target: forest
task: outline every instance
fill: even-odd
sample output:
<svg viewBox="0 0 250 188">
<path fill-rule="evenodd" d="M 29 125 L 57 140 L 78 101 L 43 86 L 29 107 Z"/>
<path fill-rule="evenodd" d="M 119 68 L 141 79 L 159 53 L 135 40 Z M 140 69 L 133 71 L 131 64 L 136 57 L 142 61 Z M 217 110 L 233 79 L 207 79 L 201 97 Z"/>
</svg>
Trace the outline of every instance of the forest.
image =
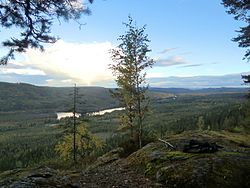
<svg viewBox="0 0 250 188">
<path fill-rule="evenodd" d="M 28 104 L 25 99 L 38 101 L 38 103 L 30 103 L 33 105 L 25 110 L 16 105 L 6 110 L 1 104 L 0 121 L 0 139 L 1 149 L 0 170 L 3 171 L 18 168 L 24 168 L 42 165 L 51 165 L 58 168 L 65 168 L 65 165 L 72 165 L 72 155 L 66 162 L 61 159 L 59 154 L 55 151 L 55 147 L 65 134 L 72 131 L 73 119 L 68 117 L 57 121 L 57 114 L 58 110 L 66 111 L 73 107 L 73 101 L 72 94 L 60 99 L 63 104 L 68 104 L 66 108 L 49 105 L 48 100 L 52 104 L 58 97 L 43 92 L 44 102 L 41 100 L 39 95 L 35 95 L 36 91 L 44 88 L 30 85 L 24 90 L 22 84 L 15 88 L 20 94 L 25 91 L 21 97 L 16 98 L 9 93 L 3 106 L 8 106 L 9 100 L 14 104 Z M 241 133 L 250 131 L 246 123 L 246 113 L 247 89 L 215 89 L 199 90 L 163 89 L 151 88 L 149 92 L 150 103 L 151 107 L 147 117 L 145 126 L 143 130 L 144 134 L 143 145 L 160 138 L 190 130 L 213 130 L 217 131 L 224 130 Z M 118 102 L 111 98 L 112 106 L 109 101 L 105 104 L 103 98 L 110 98 L 108 89 L 101 88 L 104 92 L 96 97 L 94 102 L 89 100 L 87 93 L 93 94 L 97 88 L 80 88 L 79 93 L 81 100 L 90 102 L 85 104 L 78 103 L 77 107 L 83 115 L 77 120 L 77 124 L 85 123 L 89 131 L 102 141 L 104 146 L 91 156 L 84 159 L 79 159 L 83 165 L 89 160 L 93 160 L 99 156 L 119 146 L 127 147 L 127 155 L 135 149 L 134 146 L 127 145 L 129 140 L 126 132 L 120 130 L 120 117 L 123 111 L 116 111 L 98 116 L 88 116 L 85 112 L 90 112 L 117 107 Z M 45 88 L 47 90 L 53 93 L 63 94 L 60 90 L 68 93 L 73 92 L 73 88 Z M 9 84 L 5 83 L 7 89 L 16 84 Z"/>
<path fill-rule="evenodd" d="M 247 65 L 239 62 L 250 62 L 250 34 L 249 0 L 222 0 L 215 3 L 211 1 L 162 1 L 157 2 L 129 0 L 125 1 L 63 0 L 58 1 L 48 0 L 39 1 L 33 0 L 14 1 L 10 0 L 0 0 L 0 118 L 0 187 L 36 187 L 40 188 L 55 187 L 125 187 L 187 187 L 222 188 L 249 187 L 250 161 L 250 98 L 249 89 L 250 77 Z M 230 38 L 239 48 L 229 42 Z M 127 21 L 121 23 L 126 14 Z M 237 34 L 232 38 L 234 30 Z"/>
</svg>

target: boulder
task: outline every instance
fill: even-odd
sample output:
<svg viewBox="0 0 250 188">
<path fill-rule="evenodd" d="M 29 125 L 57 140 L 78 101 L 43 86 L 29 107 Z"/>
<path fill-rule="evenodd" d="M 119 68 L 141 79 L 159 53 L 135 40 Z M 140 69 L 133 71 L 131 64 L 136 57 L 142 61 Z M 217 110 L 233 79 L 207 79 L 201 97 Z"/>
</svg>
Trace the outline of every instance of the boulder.
<svg viewBox="0 0 250 188">
<path fill-rule="evenodd" d="M 93 165 L 89 166 L 88 170 L 89 169 L 93 169 L 99 166 L 103 166 L 104 165 L 115 161 L 121 158 L 120 156 L 121 156 L 124 151 L 123 148 L 120 147 L 115 149 L 107 153 L 97 159 L 97 160 Z"/>
</svg>

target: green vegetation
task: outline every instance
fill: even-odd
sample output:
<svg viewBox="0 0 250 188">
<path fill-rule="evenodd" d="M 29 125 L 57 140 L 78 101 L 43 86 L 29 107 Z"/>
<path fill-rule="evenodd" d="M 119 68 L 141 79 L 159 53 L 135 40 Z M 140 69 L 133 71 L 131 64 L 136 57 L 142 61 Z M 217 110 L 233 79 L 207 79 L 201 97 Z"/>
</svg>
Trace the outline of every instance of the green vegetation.
<svg viewBox="0 0 250 188">
<path fill-rule="evenodd" d="M 54 149 L 56 144 L 63 141 L 63 136 L 71 131 L 72 118 L 65 118 L 59 121 L 56 118 L 55 112 L 59 110 L 67 111 L 72 105 L 72 96 L 66 94 L 71 92 L 72 88 L 55 88 L 39 87 L 23 84 L 9 84 L 5 83 L 1 85 L 0 99 L 2 103 L 0 114 L 0 171 L 22 167 L 30 167 L 45 164 L 55 167 L 60 167 L 71 166 L 66 162 L 62 162 L 59 155 Z M 201 129 L 217 136 L 219 130 L 224 130 L 231 131 L 230 137 L 236 136 L 235 142 L 244 146 L 248 146 L 244 139 L 239 136 L 249 132 L 249 127 L 245 102 L 245 90 L 217 90 L 213 89 L 209 90 L 186 90 L 182 92 L 175 92 L 179 89 L 171 89 L 171 94 L 167 88 L 166 90 L 151 89 L 148 94 L 152 108 L 145 120 L 146 123 L 143 129 L 144 135 L 142 140 L 144 145 L 160 137 L 164 137 L 185 131 Z M 78 123 L 83 122 L 88 124 L 88 130 L 93 134 L 99 138 L 105 143 L 102 151 L 98 151 L 92 159 L 119 146 L 124 147 L 124 152 L 123 156 L 127 156 L 131 153 L 137 150 L 134 144 L 123 131 L 119 131 L 119 117 L 123 111 L 116 111 L 109 114 L 105 114 L 101 116 L 83 116 L 78 119 Z M 80 88 L 81 91 L 86 91 L 81 100 L 88 101 L 84 104 L 79 105 L 81 111 L 89 112 L 99 109 L 113 108 L 117 102 L 110 97 L 108 89 L 100 88 Z M 24 107 L 28 99 L 33 100 L 27 111 L 23 108 L 19 109 L 7 104 L 12 100 Z M 32 92 L 38 93 L 36 97 L 32 99 Z M 44 105 L 45 101 L 49 102 L 50 107 Z M 47 95 L 46 100 L 38 96 Z M 19 96 L 15 96 L 18 92 Z"/>
<path fill-rule="evenodd" d="M 103 143 L 95 136 L 89 133 L 88 128 L 87 130 L 86 126 L 82 123 L 77 126 L 75 141 L 76 145 L 76 156 L 80 156 L 80 159 L 85 159 L 91 156 L 96 154 L 96 152 L 103 147 Z M 60 156 L 63 160 L 68 160 L 72 158 L 73 150 L 72 144 L 74 138 L 72 133 L 68 133 L 63 136 L 63 137 L 62 141 L 58 143 L 55 147 L 56 152 L 58 152 Z"/>
<path fill-rule="evenodd" d="M 175 146 L 177 148 L 173 151 L 166 147 L 163 143 L 155 142 L 148 145 L 130 155 L 127 159 L 128 163 L 132 166 L 135 166 L 143 172 L 147 176 L 155 179 L 159 182 L 170 187 L 201 187 L 202 185 L 206 185 L 206 187 L 244 187 L 249 184 L 248 176 L 250 167 L 249 150 L 250 138 L 249 134 L 232 133 L 225 131 L 187 131 L 180 134 L 169 136 L 166 140 Z M 181 148 L 183 144 L 187 143 L 191 139 L 204 140 L 217 143 L 224 148 L 215 153 L 184 153 Z M 245 146 L 241 145 L 245 142 Z"/>
<path fill-rule="evenodd" d="M 59 88 L 55 87 L 39 87 L 27 84 L 20 83 L 14 84 L 0 82 L 0 113 L 7 112 L 22 112 L 24 111 L 28 113 L 40 112 L 41 113 L 54 114 L 56 112 L 64 111 L 68 111 L 72 110 L 73 106 L 73 88 L 67 87 L 63 87 Z M 83 113 L 101 110 L 101 109 L 117 107 L 117 103 L 110 95 L 109 89 L 100 87 L 80 87 L 78 91 L 79 96 L 79 101 L 77 101 L 83 105 L 79 105 L 79 112 L 83 112 Z"/>
<path fill-rule="evenodd" d="M 177 98 L 157 99 L 152 99 L 152 104 L 153 108 L 152 115 L 147 118 L 148 126 L 154 127 L 154 128 L 158 133 L 161 132 L 164 134 L 178 133 L 187 130 L 194 130 L 199 128 L 198 123 L 201 116 L 204 124 L 202 129 L 207 130 L 220 130 L 224 129 L 231 130 L 240 125 L 245 117 L 245 111 L 246 107 L 244 104 L 245 100 L 245 94 L 241 93 L 225 93 L 223 94 L 195 94 L 177 95 Z"/>
<path fill-rule="evenodd" d="M 117 91 L 113 91 L 113 96 L 119 100 L 121 106 L 125 107 L 124 113 L 121 117 L 121 121 L 122 129 L 129 128 L 131 132 L 130 138 L 135 141 L 138 140 L 138 148 L 142 148 L 142 142 L 144 123 L 145 118 L 148 111 L 148 99 L 145 94 L 147 90 L 146 81 L 146 75 L 145 70 L 151 67 L 154 63 L 153 59 L 146 55 L 151 51 L 148 46 L 149 40 L 147 34 L 145 34 L 145 26 L 139 29 L 130 16 L 129 19 L 129 23 L 125 24 L 127 30 L 124 35 L 122 35 L 117 39 L 121 42 L 117 48 L 112 50 L 111 53 L 114 64 L 110 67 L 113 73 L 116 78 L 116 82 L 118 87 Z M 134 129 L 136 132 L 134 137 Z"/>
<path fill-rule="evenodd" d="M 2 29 L 18 29 L 20 35 L 16 38 L 9 36 L 8 40 L 1 41 L 2 46 L 6 47 L 9 51 L 5 56 L 0 58 L 0 65 L 3 64 L 4 65 L 8 63 L 9 59 L 13 59 L 15 53 L 25 52 L 29 48 L 36 48 L 44 51 L 43 43 L 54 43 L 57 41 L 57 37 L 53 36 L 51 33 L 51 28 L 54 22 L 54 20 L 59 19 L 64 21 L 75 20 L 79 20 L 82 14 L 91 14 L 89 9 L 85 4 L 84 8 L 75 8 L 74 4 L 76 0 L 56 1 L 51 1 L 45 0 L 41 5 L 41 2 L 34 0 L 29 0 L 22 3 L 14 1 L 12 3 L 8 3 L 1 1 L 0 11 L 1 19 L 0 25 Z M 93 0 L 89 0 L 88 3 L 93 3 Z"/>
<path fill-rule="evenodd" d="M 62 135 L 62 130 L 55 127 L 46 126 L 41 124 L 37 124 L 33 123 L 35 124 L 29 125 L 21 124 L 21 126 L 17 125 L 6 125 L 1 124 L 0 129 L 0 171 L 17 168 L 29 167 L 35 165 L 48 162 L 49 160 L 53 160 L 58 157 L 53 149 L 58 141 Z"/>
<path fill-rule="evenodd" d="M 250 61 L 250 51 L 249 46 L 250 48 L 249 39 L 250 36 L 249 31 L 250 25 L 249 12 L 250 8 L 249 7 L 249 1 L 241 0 L 222 0 L 222 3 L 227 10 L 227 13 L 233 15 L 235 20 L 242 21 L 246 23 L 246 25 L 237 30 L 238 36 L 234 38 L 233 39 L 234 42 L 238 42 L 239 47 L 246 48 L 246 52 L 244 56 L 244 60 L 245 59 L 248 61 Z M 243 75 L 243 79 L 246 79 L 245 83 L 249 83 L 250 79 L 249 81 L 250 76 L 248 75 L 244 76 Z"/>
</svg>

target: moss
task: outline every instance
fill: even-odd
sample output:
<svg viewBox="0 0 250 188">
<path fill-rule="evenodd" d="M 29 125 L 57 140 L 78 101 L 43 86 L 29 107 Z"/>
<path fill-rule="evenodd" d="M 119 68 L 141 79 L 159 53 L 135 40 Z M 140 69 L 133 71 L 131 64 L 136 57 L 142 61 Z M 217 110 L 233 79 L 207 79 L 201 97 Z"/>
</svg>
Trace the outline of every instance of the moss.
<svg viewBox="0 0 250 188">
<path fill-rule="evenodd" d="M 0 174 L 0 178 L 3 178 L 11 176 L 13 177 L 14 176 L 20 177 L 21 175 L 21 177 L 26 175 L 27 173 L 27 168 L 26 170 L 24 169 L 13 169 L 15 170 L 11 170 L 5 171 Z"/>
<path fill-rule="evenodd" d="M 231 132 L 240 133 L 244 133 L 245 129 L 243 126 L 238 126 L 234 127 L 231 131 Z"/>
<path fill-rule="evenodd" d="M 189 159 L 194 156 L 196 155 L 194 154 L 186 153 L 179 151 L 170 151 L 165 153 L 163 158 L 155 159 L 146 163 L 145 166 L 145 170 L 144 172 L 146 176 L 154 176 L 158 170 L 164 167 L 169 165 L 174 161 L 181 161 Z"/>
<path fill-rule="evenodd" d="M 245 145 L 246 147 L 250 147 L 250 135 L 248 134 L 232 133 L 233 132 L 223 131 L 209 131 L 208 133 L 210 136 L 217 137 L 221 138 L 222 140 L 226 140 L 230 141 L 239 145 Z"/>
<path fill-rule="evenodd" d="M 6 182 L 16 181 L 17 180 L 21 178 L 25 177 L 29 174 L 31 173 L 31 169 L 27 168 L 28 169 L 23 169 L 19 168 L 21 169 L 17 169 L 5 171 L 1 173 L 0 174 L 0 187 Z"/>
<path fill-rule="evenodd" d="M 250 144 L 248 140 L 249 135 L 239 135 L 238 133 L 234 133 L 223 131 L 219 132 L 211 131 L 202 131 L 198 132 L 185 132 L 181 134 L 171 136 L 166 140 L 177 147 L 177 151 L 169 151 L 163 144 L 155 143 L 150 144 L 130 156 L 129 155 L 130 160 L 136 161 L 137 165 L 143 166 L 143 171 L 147 176 L 155 178 L 159 182 L 163 183 L 169 187 L 206 187 L 210 188 L 225 187 L 249 187 L 250 183 L 249 181 L 250 175 L 249 169 L 250 169 L 249 147 L 243 147 L 239 144 L 243 143 L 248 146 Z M 189 139 L 195 139 L 212 143 L 214 142 L 223 147 L 218 152 L 212 153 L 185 153 L 181 151 L 184 144 L 188 143 Z"/>
<path fill-rule="evenodd" d="M 158 170 L 156 176 L 158 181 L 166 184 L 170 187 L 186 187 L 187 184 L 190 180 L 192 176 L 193 169 L 192 165 L 180 163 L 175 163 L 177 164 L 166 166 Z M 192 185 L 194 185 L 193 183 Z"/>
<path fill-rule="evenodd" d="M 214 162 L 212 171 L 209 174 L 208 180 L 207 182 L 209 186 L 207 187 L 244 187 L 248 184 L 249 186 L 249 180 L 246 180 L 250 177 L 246 175 L 250 173 L 249 172 L 249 162 L 238 160 L 238 158 L 234 156 L 232 156 L 236 158 L 234 159 L 233 159 L 229 156 L 223 158 L 223 160 Z M 232 155 L 236 155 L 235 153 Z"/>
<path fill-rule="evenodd" d="M 154 175 L 154 171 L 155 171 L 152 163 L 147 163 L 145 170 L 145 172 L 144 172 L 146 176 L 150 176 Z"/>
<path fill-rule="evenodd" d="M 176 160 L 185 160 L 190 158 L 194 156 L 195 156 L 195 154 L 180 152 L 182 151 L 170 151 L 172 152 L 167 152 L 165 158 L 167 160 L 171 160 L 169 161 Z"/>
<path fill-rule="evenodd" d="M 231 152 L 227 151 L 221 151 L 216 154 L 219 156 L 224 156 L 237 155 L 248 155 L 246 154 L 245 154 L 235 151 L 236 152 L 230 151 Z"/>
<path fill-rule="evenodd" d="M 146 159 L 145 153 L 141 152 L 138 152 L 138 151 L 134 153 L 128 157 L 128 163 L 132 165 L 140 165 L 142 162 L 143 161 L 147 160 Z"/>
<path fill-rule="evenodd" d="M 146 145 L 146 146 L 130 155 L 127 159 L 129 164 L 134 165 L 146 165 L 147 163 L 159 158 L 161 158 L 161 156 L 156 156 L 155 158 L 154 154 L 153 156 L 154 152 L 157 152 L 157 154 L 165 153 L 167 151 L 162 151 L 162 145 L 158 143 L 153 143 Z"/>
</svg>

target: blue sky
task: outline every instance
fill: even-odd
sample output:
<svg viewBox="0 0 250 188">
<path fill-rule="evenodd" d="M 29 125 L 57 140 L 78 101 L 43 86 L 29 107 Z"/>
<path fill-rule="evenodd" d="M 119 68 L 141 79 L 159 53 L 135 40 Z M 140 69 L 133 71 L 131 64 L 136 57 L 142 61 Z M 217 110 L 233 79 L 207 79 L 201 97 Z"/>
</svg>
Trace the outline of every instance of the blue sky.
<svg viewBox="0 0 250 188">
<path fill-rule="evenodd" d="M 129 14 L 136 21 L 138 26 L 147 25 L 146 32 L 151 40 L 150 47 L 152 51 L 149 55 L 155 59 L 156 63 L 153 69 L 147 71 L 150 85 L 160 87 L 174 87 L 175 83 L 169 85 L 167 81 L 168 77 L 192 77 L 188 87 L 201 87 L 240 86 L 241 82 L 240 75 L 249 71 L 250 66 L 247 62 L 242 60 L 245 49 L 238 48 L 237 43 L 230 41 L 236 35 L 235 31 L 245 24 L 234 20 L 232 16 L 227 14 L 220 0 L 159 0 L 155 1 L 149 0 L 96 0 L 93 5 L 89 5 L 92 11 L 92 16 L 83 16 L 79 22 L 86 23 L 80 30 L 78 24 L 73 21 L 66 23 L 55 22 L 52 31 L 54 35 L 60 37 L 60 41 L 53 45 L 46 45 L 46 52 L 42 53 L 34 50 L 30 50 L 25 54 L 19 55 L 17 59 L 5 67 L 0 67 L 0 81 L 17 82 L 26 82 L 39 85 L 64 86 L 70 86 L 75 82 L 79 85 L 97 85 L 109 87 L 114 86 L 113 78 L 107 67 L 110 61 L 108 50 L 117 46 L 120 43 L 116 40 L 119 35 L 124 34 L 125 28 L 122 22 L 127 22 Z M 19 32 L 16 30 L 7 31 L 1 29 L 0 41 Z M 184 88 L 186 84 L 182 84 L 181 79 L 176 79 L 176 86 Z M 231 83 L 223 84 L 230 75 L 235 79 L 230 79 Z M 198 81 L 206 79 L 207 86 Z M 0 55 L 5 51 L 2 48 Z"/>
</svg>

